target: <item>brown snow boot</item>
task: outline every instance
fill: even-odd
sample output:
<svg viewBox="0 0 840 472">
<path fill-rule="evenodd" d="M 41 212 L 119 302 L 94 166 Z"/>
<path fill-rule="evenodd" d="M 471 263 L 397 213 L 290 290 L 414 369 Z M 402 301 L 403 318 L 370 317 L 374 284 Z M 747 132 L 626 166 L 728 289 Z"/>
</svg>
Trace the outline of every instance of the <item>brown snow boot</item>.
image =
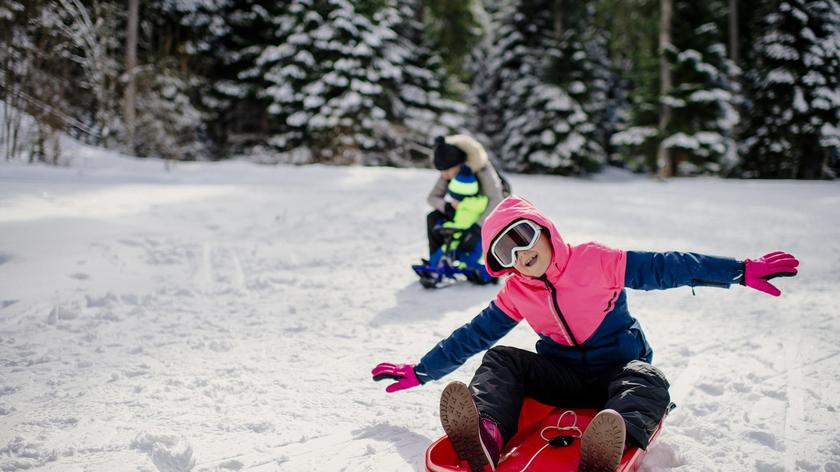
<svg viewBox="0 0 840 472">
<path fill-rule="evenodd" d="M 447 385 L 441 395 L 440 404 L 440 416 L 442 425 L 460 460 L 467 461 L 472 472 L 484 472 L 488 464 L 490 470 L 494 470 L 499 458 L 501 447 L 501 435 L 494 423 L 492 429 L 480 422 L 493 422 L 489 419 L 480 417 L 468 386 L 458 381 L 453 381 Z"/>
<path fill-rule="evenodd" d="M 582 436 L 580 455 L 579 472 L 613 472 L 619 465 L 624 451 L 626 434 L 625 424 L 623 419 L 619 413 L 611 409 L 607 409 L 599 412 L 593 419 Z"/>
</svg>

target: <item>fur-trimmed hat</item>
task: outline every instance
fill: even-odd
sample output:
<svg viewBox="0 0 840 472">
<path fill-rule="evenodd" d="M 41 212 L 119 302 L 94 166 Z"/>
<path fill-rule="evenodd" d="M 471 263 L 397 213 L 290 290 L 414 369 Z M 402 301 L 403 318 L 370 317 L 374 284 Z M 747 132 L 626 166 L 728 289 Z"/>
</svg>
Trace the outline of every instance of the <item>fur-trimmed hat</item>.
<svg viewBox="0 0 840 472">
<path fill-rule="evenodd" d="M 435 140 L 433 162 L 436 169 L 442 171 L 463 164 L 467 159 L 467 154 L 461 149 L 454 145 L 446 143 L 445 138 L 439 135 Z"/>
</svg>

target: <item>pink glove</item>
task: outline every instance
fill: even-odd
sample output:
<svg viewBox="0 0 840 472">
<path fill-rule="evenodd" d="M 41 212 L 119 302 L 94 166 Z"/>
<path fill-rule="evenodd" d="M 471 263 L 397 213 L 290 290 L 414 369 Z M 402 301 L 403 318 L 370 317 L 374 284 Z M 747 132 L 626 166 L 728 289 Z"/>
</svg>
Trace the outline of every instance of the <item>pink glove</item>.
<svg viewBox="0 0 840 472">
<path fill-rule="evenodd" d="M 756 260 L 746 259 L 745 264 L 744 285 L 769 294 L 773 296 L 779 296 L 782 292 L 767 281 L 776 277 L 790 277 L 796 275 L 799 262 L 793 255 L 779 251 L 765 254 L 765 255 Z"/>
<path fill-rule="evenodd" d="M 379 363 L 371 372 L 374 381 L 386 379 L 398 381 L 386 387 L 386 392 L 390 393 L 422 385 L 415 373 L 413 364 L 403 364 Z"/>
</svg>

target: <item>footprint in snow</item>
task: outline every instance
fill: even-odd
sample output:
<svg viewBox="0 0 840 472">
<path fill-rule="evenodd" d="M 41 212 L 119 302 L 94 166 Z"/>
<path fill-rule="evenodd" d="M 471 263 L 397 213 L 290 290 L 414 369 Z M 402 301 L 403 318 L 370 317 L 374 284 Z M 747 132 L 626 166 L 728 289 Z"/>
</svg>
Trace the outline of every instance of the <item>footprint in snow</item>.
<svg viewBox="0 0 840 472">
<path fill-rule="evenodd" d="M 79 317 L 81 308 L 81 303 L 75 301 L 55 305 L 50 312 L 47 318 L 47 324 L 54 325 L 60 320 L 72 320 Z"/>
<path fill-rule="evenodd" d="M 223 470 L 240 470 L 244 467 L 243 463 L 237 460 L 232 459 L 225 462 L 220 463 L 218 467 Z"/>
<path fill-rule="evenodd" d="M 131 443 L 131 448 L 148 455 L 153 463 L 160 472 L 187 472 L 192 470 L 195 466 L 196 462 L 192 448 L 188 441 L 184 438 L 180 436 L 168 435 L 163 434 L 157 435 L 144 432 L 138 435 Z"/>
<path fill-rule="evenodd" d="M 745 432 L 745 436 L 755 441 L 772 449 L 780 449 L 781 447 L 775 435 L 771 433 L 764 431 L 759 431 L 756 430 L 752 431 Z"/>
<path fill-rule="evenodd" d="M 711 384 L 701 384 L 696 387 L 704 392 L 711 395 L 718 396 L 723 395 L 724 391 L 723 387 L 717 385 Z"/>
</svg>

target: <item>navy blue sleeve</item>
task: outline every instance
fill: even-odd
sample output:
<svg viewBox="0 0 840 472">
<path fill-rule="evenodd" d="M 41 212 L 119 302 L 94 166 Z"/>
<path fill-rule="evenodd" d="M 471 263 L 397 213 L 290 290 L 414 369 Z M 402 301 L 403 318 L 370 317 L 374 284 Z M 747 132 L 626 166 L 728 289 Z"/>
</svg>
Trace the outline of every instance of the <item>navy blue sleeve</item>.
<svg viewBox="0 0 840 472">
<path fill-rule="evenodd" d="M 742 283 L 744 266 L 743 262 L 730 258 L 711 256 L 695 253 L 673 252 L 651 252 L 627 251 L 627 258 L 625 278 L 625 286 L 628 288 L 645 290 L 666 289 L 681 286 L 708 286 L 728 288 L 732 283 Z"/>
<path fill-rule="evenodd" d="M 492 303 L 468 323 L 458 328 L 448 337 L 440 342 L 424 356 L 414 370 L 420 381 L 424 383 L 429 380 L 439 379 L 450 373 L 459 367 L 471 356 L 487 349 L 513 329 L 518 323 Z"/>
</svg>

